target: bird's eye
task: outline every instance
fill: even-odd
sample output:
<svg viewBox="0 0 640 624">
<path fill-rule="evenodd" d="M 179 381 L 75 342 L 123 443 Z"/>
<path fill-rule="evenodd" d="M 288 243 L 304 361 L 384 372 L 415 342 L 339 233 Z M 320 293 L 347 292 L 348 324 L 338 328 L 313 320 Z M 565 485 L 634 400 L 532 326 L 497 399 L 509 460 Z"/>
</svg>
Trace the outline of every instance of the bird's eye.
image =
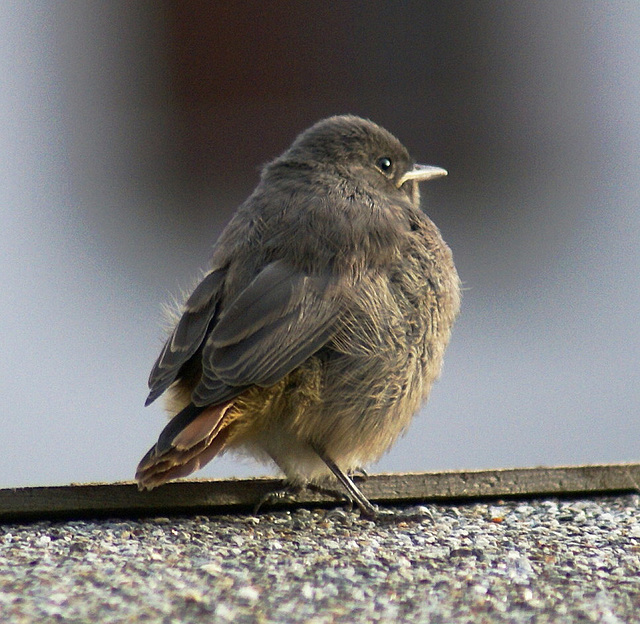
<svg viewBox="0 0 640 624">
<path fill-rule="evenodd" d="M 391 160 L 387 157 L 382 157 L 377 160 L 376 165 L 383 173 L 388 173 L 391 169 L 393 164 Z"/>
</svg>

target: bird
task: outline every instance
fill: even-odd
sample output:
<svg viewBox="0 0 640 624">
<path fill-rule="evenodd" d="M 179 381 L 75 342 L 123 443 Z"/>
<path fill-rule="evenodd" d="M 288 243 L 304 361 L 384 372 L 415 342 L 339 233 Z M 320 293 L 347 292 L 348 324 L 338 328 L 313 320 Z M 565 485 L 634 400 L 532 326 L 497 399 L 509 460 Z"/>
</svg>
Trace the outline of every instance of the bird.
<svg viewBox="0 0 640 624">
<path fill-rule="evenodd" d="M 377 510 L 352 479 L 354 473 L 380 458 L 407 429 L 440 373 L 443 357 L 461 303 L 460 281 L 451 252 L 437 227 L 420 208 L 419 183 L 448 174 L 440 167 L 416 164 L 398 139 L 375 122 L 352 115 L 338 115 L 321 120 L 300 134 L 286 151 L 263 167 L 257 188 L 237 210 L 213 247 L 210 267 L 175 315 L 175 324 L 150 373 L 147 405 L 165 394 L 171 419 L 137 467 L 136 480 L 142 491 L 188 475 L 228 450 L 275 464 L 293 490 L 337 481 L 364 516 L 376 517 Z"/>
</svg>

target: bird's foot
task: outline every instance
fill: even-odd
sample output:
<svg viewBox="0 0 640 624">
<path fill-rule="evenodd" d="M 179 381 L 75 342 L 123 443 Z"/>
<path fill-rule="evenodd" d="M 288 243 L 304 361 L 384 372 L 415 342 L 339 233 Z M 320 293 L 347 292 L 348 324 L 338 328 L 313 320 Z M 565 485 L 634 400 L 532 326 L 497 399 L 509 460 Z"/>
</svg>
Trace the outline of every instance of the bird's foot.
<svg viewBox="0 0 640 624">
<path fill-rule="evenodd" d="M 271 505 L 279 503 L 296 503 L 299 495 L 302 491 L 303 487 L 299 485 L 286 484 L 263 495 L 254 507 L 253 512 L 256 515 L 264 505 Z"/>
<path fill-rule="evenodd" d="M 369 477 L 368 472 L 363 468 L 357 468 L 347 474 L 352 480 L 360 482 L 365 482 Z"/>
</svg>

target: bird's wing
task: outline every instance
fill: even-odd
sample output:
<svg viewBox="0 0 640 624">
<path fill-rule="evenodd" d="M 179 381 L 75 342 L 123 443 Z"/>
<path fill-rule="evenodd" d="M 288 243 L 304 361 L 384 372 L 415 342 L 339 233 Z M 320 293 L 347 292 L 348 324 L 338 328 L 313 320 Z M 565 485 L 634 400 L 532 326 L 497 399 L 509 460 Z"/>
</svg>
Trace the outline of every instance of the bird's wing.
<svg viewBox="0 0 640 624">
<path fill-rule="evenodd" d="M 305 274 L 283 261 L 276 261 L 266 266 L 222 313 L 208 336 L 202 354 L 202 377 L 192 396 L 195 405 L 206 405 L 228 400 L 231 390 L 256 385 L 267 387 L 276 383 L 324 345 L 334 333 L 341 309 L 339 288 L 335 279 L 328 274 L 314 275 Z"/>
<path fill-rule="evenodd" d="M 148 405 L 164 392 L 176 379 L 182 366 L 186 363 L 203 344 L 210 324 L 215 315 L 217 310 L 225 274 L 224 270 L 215 270 L 205 276 L 185 303 L 183 314 L 163 348 L 150 374 L 148 383 L 150 390 L 146 403 Z"/>
</svg>

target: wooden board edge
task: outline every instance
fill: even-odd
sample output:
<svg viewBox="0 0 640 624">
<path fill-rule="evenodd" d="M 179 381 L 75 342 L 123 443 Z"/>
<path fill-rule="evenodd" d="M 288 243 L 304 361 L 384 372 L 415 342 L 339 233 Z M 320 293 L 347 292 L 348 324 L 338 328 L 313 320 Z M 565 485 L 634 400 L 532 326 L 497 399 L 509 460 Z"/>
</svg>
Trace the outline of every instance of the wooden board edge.
<svg viewBox="0 0 640 624">
<path fill-rule="evenodd" d="M 94 483 L 0 489 L 0 521 L 7 522 L 53 519 L 82 519 L 104 517 L 141 517 L 204 513 L 229 513 L 251 510 L 265 495 L 283 486 L 281 479 L 265 478 L 246 479 L 202 479 L 177 481 L 148 492 L 139 492 L 134 482 Z M 411 502 L 466 501 L 488 498 L 594 495 L 618 492 L 640 492 L 640 463 L 593 465 L 411 473 L 384 473 L 371 475 L 359 485 L 371 501 L 387 504 L 406 504 Z M 295 500 L 295 506 L 336 504 L 331 497 L 305 491 Z M 271 507 L 285 508 L 293 505 L 284 499 Z"/>
</svg>

